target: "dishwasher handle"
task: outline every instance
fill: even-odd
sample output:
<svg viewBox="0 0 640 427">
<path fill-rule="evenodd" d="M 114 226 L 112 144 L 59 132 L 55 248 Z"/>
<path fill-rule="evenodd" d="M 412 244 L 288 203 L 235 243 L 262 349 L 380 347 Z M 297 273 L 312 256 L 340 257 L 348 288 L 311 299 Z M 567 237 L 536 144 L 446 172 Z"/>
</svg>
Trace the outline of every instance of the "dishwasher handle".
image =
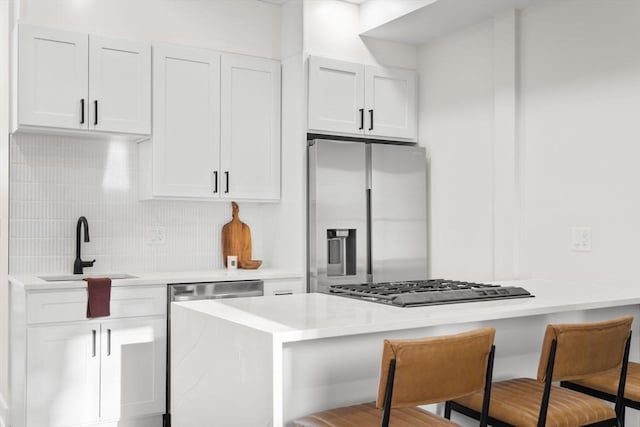
<svg viewBox="0 0 640 427">
<path fill-rule="evenodd" d="M 169 284 L 169 301 L 183 301 L 213 299 L 233 298 L 240 297 L 260 296 L 264 295 L 264 283 L 260 280 L 253 280 L 251 281 L 246 280 L 242 281 L 209 282 L 189 283 L 181 283 Z"/>
</svg>

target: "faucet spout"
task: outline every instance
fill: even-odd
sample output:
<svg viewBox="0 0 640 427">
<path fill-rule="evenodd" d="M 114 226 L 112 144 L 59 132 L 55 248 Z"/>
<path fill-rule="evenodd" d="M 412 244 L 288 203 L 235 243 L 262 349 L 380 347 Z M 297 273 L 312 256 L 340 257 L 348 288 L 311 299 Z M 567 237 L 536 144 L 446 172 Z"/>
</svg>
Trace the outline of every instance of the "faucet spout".
<svg viewBox="0 0 640 427">
<path fill-rule="evenodd" d="M 84 242 L 90 242 L 89 233 L 89 228 L 87 219 L 83 215 L 77 220 L 76 237 L 76 258 L 74 262 L 74 274 L 83 274 L 83 267 L 92 267 L 95 262 L 95 259 L 91 261 L 83 261 L 81 258 L 81 232 L 84 225 Z"/>
</svg>

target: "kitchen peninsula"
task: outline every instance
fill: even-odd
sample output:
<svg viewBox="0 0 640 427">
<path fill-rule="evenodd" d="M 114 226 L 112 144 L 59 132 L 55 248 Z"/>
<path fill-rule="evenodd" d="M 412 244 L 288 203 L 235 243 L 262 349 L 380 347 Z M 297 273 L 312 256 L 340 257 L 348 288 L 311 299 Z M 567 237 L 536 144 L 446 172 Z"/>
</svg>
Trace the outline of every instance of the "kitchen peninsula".
<svg viewBox="0 0 640 427">
<path fill-rule="evenodd" d="M 172 420 L 174 427 L 192 427 L 212 424 L 242 426 L 282 426 L 303 415 L 332 407 L 374 400 L 377 392 L 382 346 L 384 338 L 413 338 L 455 333 L 489 325 L 497 328 L 494 379 L 535 374 L 545 325 L 549 323 L 595 321 L 622 315 L 633 315 L 635 319 L 633 326 L 634 336 L 638 336 L 640 290 L 630 285 L 614 284 L 603 285 L 539 280 L 509 282 L 527 288 L 536 298 L 480 302 L 411 308 L 401 308 L 325 294 L 301 294 L 282 297 L 247 298 L 224 301 L 198 301 L 172 304 L 172 334 L 176 337 L 171 352 L 174 363 L 172 375 L 173 415 Z M 631 358 L 638 360 L 638 345 L 633 343 Z"/>
</svg>

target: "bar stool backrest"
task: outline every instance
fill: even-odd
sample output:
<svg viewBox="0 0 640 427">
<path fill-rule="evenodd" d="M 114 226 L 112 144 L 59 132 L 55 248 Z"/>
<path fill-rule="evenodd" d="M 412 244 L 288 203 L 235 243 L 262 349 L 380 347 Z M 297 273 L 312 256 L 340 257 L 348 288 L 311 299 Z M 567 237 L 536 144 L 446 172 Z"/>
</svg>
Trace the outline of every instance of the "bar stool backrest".
<svg viewBox="0 0 640 427">
<path fill-rule="evenodd" d="M 590 375 L 604 372 L 622 366 L 626 342 L 631 330 L 632 316 L 627 316 L 606 321 L 575 324 L 551 324 L 547 326 L 543 342 L 537 377 L 538 381 L 542 382 L 546 380 L 547 367 L 553 340 L 556 340 L 556 346 L 555 361 L 553 367 L 553 381 L 560 381 L 578 379 Z"/>
<path fill-rule="evenodd" d="M 454 335 L 411 340 L 385 340 L 382 359 L 378 398 L 376 404 L 379 409 L 383 407 L 388 374 L 391 360 L 395 358 L 395 371 L 391 408 L 408 407 L 446 401 L 478 391 L 482 391 L 484 386 L 488 361 L 495 335 L 495 328 L 483 328 L 469 332 Z"/>
</svg>

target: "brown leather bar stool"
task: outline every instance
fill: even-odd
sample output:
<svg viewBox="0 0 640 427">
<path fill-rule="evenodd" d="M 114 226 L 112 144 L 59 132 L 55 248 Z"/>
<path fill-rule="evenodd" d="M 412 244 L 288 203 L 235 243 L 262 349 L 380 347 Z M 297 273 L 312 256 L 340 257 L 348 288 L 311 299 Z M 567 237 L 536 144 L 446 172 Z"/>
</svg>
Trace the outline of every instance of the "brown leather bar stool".
<svg viewBox="0 0 640 427">
<path fill-rule="evenodd" d="M 494 328 L 483 328 L 470 332 L 454 335 L 413 340 L 385 340 L 384 345 L 377 401 L 319 412 L 294 421 L 293 425 L 297 427 L 353 427 L 378 426 L 405 427 L 428 426 L 457 426 L 457 424 L 415 406 L 446 401 L 476 392 L 484 399 L 482 426 L 486 426 L 486 416 L 490 393 L 494 349 L 493 344 L 495 333 Z"/>
<path fill-rule="evenodd" d="M 618 397 L 618 380 L 619 371 L 615 369 L 601 374 L 588 377 L 583 379 L 570 381 L 562 381 L 561 386 L 611 402 L 615 402 Z M 625 414 L 624 409 L 627 407 L 640 410 L 640 363 L 633 362 L 629 362 L 626 376 L 623 406 L 619 415 L 620 419 L 624 424 Z"/>
<path fill-rule="evenodd" d="M 588 323 L 547 325 L 538 370 L 537 380 L 521 378 L 493 383 L 489 411 L 489 424 L 496 426 L 541 427 L 547 425 L 555 427 L 594 426 L 617 426 L 623 424 L 617 415 L 621 413 L 622 399 L 617 399 L 615 410 L 602 400 L 574 391 L 552 385 L 552 381 L 569 381 L 616 369 L 617 384 L 620 398 L 624 389 L 630 342 L 632 317 L 628 316 L 607 321 Z M 483 406 L 482 394 L 476 394 L 455 400 L 445 412 L 452 409 L 479 420 Z"/>
</svg>

